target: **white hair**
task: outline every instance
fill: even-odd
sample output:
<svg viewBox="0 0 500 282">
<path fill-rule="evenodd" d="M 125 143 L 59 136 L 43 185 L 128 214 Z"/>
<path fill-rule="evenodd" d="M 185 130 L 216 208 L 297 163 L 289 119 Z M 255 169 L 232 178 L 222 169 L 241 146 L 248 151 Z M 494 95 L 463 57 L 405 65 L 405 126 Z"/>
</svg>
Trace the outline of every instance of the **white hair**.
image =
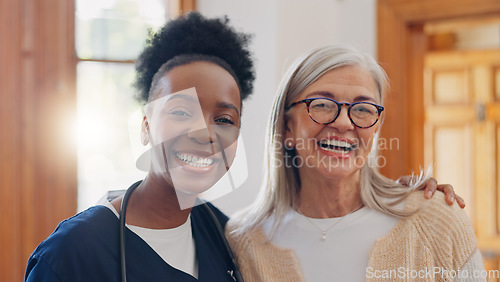
<svg viewBox="0 0 500 282">
<path fill-rule="evenodd" d="M 284 165 L 285 158 L 296 152 L 285 149 L 284 140 L 287 114 L 285 109 L 310 85 L 327 72 L 348 65 L 361 66 L 370 72 L 375 83 L 377 92 L 376 102 L 383 106 L 384 99 L 388 85 L 387 75 L 380 65 L 370 56 L 359 51 L 348 45 L 336 44 L 315 49 L 298 59 L 288 70 L 280 84 L 277 95 L 274 101 L 266 135 L 265 164 L 266 168 L 263 186 L 256 200 L 250 207 L 234 216 L 235 232 L 240 234 L 248 230 L 260 226 L 269 216 L 274 215 L 274 231 L 279 226 L 289 209 L 294 207 L 300 190 L 300 179 L 297 167 Z M 412 178 L 407 187 L 382 175 L 378 170 L 376 162 L 377 150 L 377 137 L 374 137 L 374 145 L 367 161 L 361 169 L 361 197 L 364 204 L 371 208 L 393 216 L 406 217 L 417 211 L 406 211 L 396 208 L 395 205 L 402 201 L 412 192 L 426 182 L 431 171 Z"/>
</svg>

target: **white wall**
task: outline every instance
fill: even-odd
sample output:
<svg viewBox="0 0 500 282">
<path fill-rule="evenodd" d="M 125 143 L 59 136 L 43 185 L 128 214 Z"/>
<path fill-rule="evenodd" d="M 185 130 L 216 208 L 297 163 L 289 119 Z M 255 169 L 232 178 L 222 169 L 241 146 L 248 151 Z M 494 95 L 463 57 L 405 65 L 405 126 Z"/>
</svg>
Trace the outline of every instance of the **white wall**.
<svg viewBox="0 0 500 282">
<path fill-rule="evenodd" d="M 289 65 L 300 55 L 313 48 L 333 43 L 349 43 L 361 50 L 375 56 L 376 52 L 376 0 L 197 0 L 197 10 L 208 17 L 216 17 L 227 15 L 238 30 L 254 34 L 252 48 L 256 62 L 256 71 L 257 77 L 252 97 L 244 104 L 242 126 L 242 137 L 245 145 L 249 169 L 247 181 L 234 192 L 214 201 L 216 205 L 229 215 L 251 203 L 254 199 L 260 188 L 263 172 L 263 159 L 265 128 L 272 101 L 281 76 Z"/>
</svg>

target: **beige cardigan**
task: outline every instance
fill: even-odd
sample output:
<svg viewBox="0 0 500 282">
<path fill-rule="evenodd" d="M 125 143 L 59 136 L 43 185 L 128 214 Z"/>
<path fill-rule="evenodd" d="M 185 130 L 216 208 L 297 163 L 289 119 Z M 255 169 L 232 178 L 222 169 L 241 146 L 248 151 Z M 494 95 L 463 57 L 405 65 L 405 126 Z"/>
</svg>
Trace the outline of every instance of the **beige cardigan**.
<svg viewBox="0 0 500 282">
<path fill-rule="evenodd" d="M 412 209 L 419 206 L 424 206 L 421 210 L 409 218 L 401 219 L 391 231 L 384 237 L 377 240 L 371 249 L 368 266 L 371 273 L 400 269 L 400 267 L 410 271 L 429 270 L 438 267 L 448 270 L 456 270 L 463 267 L 477 249 L 477 243 L 472 226 L 464 211 L 460 209 L 456 203 L 452 206 L 446 205 L 443 193 L 438 193 L 430 200 L 425 199 L 421 190 L 410 195 L 406 201 L 406 209 Z M 226 235 L 238 261 L 245 282 L 260 281 L 303 281 L 303 279 L 298 262 L 292 250 L 279 248 L 266 239 L 265 235 L 260 227 L 238 236 L 231 233 L 234 227 L 230 220 L 226 230 Z M 438 275 L 434 279 L 425 279 L 425 281 L 446 281 Z M 379 279 L 376 281 L 398 281 L 394 277 L 390 279 Z M 415 279 L 416 282 L 423 279 Z"/>
</svg>

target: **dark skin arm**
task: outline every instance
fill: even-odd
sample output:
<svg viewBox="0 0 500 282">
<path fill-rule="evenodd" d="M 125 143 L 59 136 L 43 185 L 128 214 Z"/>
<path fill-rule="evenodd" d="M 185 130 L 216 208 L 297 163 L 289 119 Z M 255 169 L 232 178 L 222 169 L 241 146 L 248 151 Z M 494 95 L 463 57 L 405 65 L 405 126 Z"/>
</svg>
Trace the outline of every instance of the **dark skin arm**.
<svg viewBox="0 0 500 282">
<path fill-rule="evenodd" d="M 448 205 L 452 205 L 456 201 L 461 208 L 465 208 L 465 202 L 460 196 L 456 195 L 452 186 L 448 184 L 438 184 L 436 179 L 431 178 L 419 189 L 424 189 L 424 194 L 426 199 L 431 199 L 434 194 L 438 190 L 444 193 L 446 202 Z M 407 185 L 410 179 L 410 176 L 404 176 L 397 180 L 402 184 Z"/>
</svg>

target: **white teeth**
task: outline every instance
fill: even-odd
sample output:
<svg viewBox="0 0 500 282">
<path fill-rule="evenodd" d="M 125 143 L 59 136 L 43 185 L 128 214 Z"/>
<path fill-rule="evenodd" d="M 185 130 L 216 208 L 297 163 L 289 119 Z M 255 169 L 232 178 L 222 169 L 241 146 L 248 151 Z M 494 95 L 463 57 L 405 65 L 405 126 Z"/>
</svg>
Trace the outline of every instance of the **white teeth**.
<svg viewBox="0 0 500 282">
<path fill-rule="evenodd" d="M 176 157 L 183 162 L 191 166 L 198 167 L 205 167 L 209 166 L 213 163 L 213 159 L 211 158 L 206 158 L 189 155 L 185 153 L 176 153 Z"/>
<path fill-rule="evenodd" d="M 349 150 L 340 149 L 342 150 L 333 149 L 328 147 L 322 147 L 322 149 L 327 151 L 339 153 L 347 153 L 351 151 Z"/>
<path fill-rule="evenodd" d="M 349 142 L 339 140 L 331 139 L 326 139 L 319 142 L 322 144 L 335 146 L 340 147 L 352 148 L 352 144 L 348 143 Z"/>
<path fill-rule="evenodd" d="M 334 152 L 348 152 L 354 149 L 354 145 L 345 141 L 338 140 L 334 139 L 324 139 L 319 142 L 319 144 L 323 149 Z"/>
</svg>

